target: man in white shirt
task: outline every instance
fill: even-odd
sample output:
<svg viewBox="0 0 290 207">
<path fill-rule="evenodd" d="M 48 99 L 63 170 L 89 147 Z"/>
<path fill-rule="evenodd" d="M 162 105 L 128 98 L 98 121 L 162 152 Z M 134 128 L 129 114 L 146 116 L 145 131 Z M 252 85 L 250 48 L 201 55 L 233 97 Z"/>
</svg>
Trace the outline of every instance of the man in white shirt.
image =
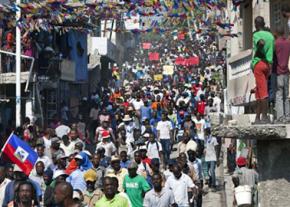
<svg viewBox="0 0 290 207">
<path fill-rule="evenodd" d="M 205 121 L 201 116 L 199 113 L 197 113 L 196 118 L 193 120 L 196 126 L 197 133 L 198 139 L 204 141 L 204 133 L 205 125 Z"/>
<path fill-rule="evenodd" d="M 178 206 L 187 207 L 191 206 L 188 204 L 192 202 L 192 198 L 189 198 L 188 195 L 189 190 L 190 190 L 195 193 L 197 188 L 190 177 L 182 172 L 181 168 L 178 164 L 173 166 L 173 175 L 168 178 L 165 184 L 165 188 L 167 188 L 173 191 L 175 201 Z"/>
<path fill-rule="evenodd" d="M 153 189 L 146 193 L 145 196 L 143 206 L 146 207 L 176 207 L 177 205 L 175 202 L 173 192 L 167 188 L 164 188 L 162 184 L 163 182 L 162 175 L 160 174 L 153 174 L 152 179 Z"/>
<path fill-rule="evenodd" d="M 216 138 L 211 135 L 211 131 L 210 128 L 206 128 L 205 131 L 206 136 L 205 145 L 205 159 L 207 166 L 207 170 L 210 178 L 209 181 L 209 187 L 216 188 L 216 179 L 215 170 L 217 162 L 217 149 L 218 143 Z"/>
<path fill-rule="evenodd" d="M 4 166 L 0 166 L 0 206 L 2 206 L 5 194 L 5 190 L 8 183 L 11 182 L 9 179 L 5 178 L 6 176 L 6 170 Z"/>
<path fill-rule="evenodd" d="M 50 158 L 51 158 L 51 154 L 50 150 L 51 144 L 50 134 L 50 130 L 48 129 L 46 129 L 42 138 L 44 142 L 44 148 L 45 146 L 44 153 L 44 154 Z"/>
<path fill-rule="evenodd" d="M 138 111 L 140 110 L 143 105 L 144 107 L 144 103 L 141 99 L 140 95 L 138 94 L 136 99 L 132 101 L 132 104 L 135 110 Z"/>
<path fill-rule="evenodd" d="M 163 161 L 162 148 L 162 147 L 161 143 L 156 140 L 154 135 L 155 134 L 151 133 L 149 135 L 149 141 L 148 141 L 145 143 L 147 151 L 147 155 L 149 159 L 157 158 L 162 161 Z"/>
<path fill-rule="evenodd" d="M 100 148 L 104 148 L 105 150 L 105 156 L 110 158 L 116 151 L 117 150 L 115 146 L 110 140 L 110 133 L 108 131 L 104 131 L 102 134 L 102 143 L 101 141 L 98 145 L 97 143 L 96 151 Z"/>
<path fill-rule="evenodd" d="M 68 135 L 71 129 L 69 129 L 71 128 L 65 125 L 66 124 L 61 123 L 55 130 L 55 132 L 58 138 L 59 136 L 60 140 L 64 135 Z"/>
<path fill-rule="evenodd" d="M 158 137 L 158 141 L 160 141 L 164 155 L 164 161 L 166 165 L 170 157 L 171 147 L 171 142 L 173 135 L 173 128 L 172 124 L 168 119 L 167 114 L 163 113 L 162 116 L 162 120 L 157 123 L 157 128 L 156 126 Z"/>
<path fill-rule="evenodd" d="M 213 106 L 217 109 L 217 113 L 220 113 L 221 109 L 221 102 L 222 102 L 220 98 L 213 93 L 212 92 L 211 96 L 213 100 Z"/>
<path fill-rule="evenodd" d="M 41 161 L 44 163 L 45 171 L 52 163 L 51 159 L 48 156 L 44 155 L 44 146 L 38 143 L 37 144 L 36 151 L 38 155 L 38 157 L 37 162 Z"/>
</svg>

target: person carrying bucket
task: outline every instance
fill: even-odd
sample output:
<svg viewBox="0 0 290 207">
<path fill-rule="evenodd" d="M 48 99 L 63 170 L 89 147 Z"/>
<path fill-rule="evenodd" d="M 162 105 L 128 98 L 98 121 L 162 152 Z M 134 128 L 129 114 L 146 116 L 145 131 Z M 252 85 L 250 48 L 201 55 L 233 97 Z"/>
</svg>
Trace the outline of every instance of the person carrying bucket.
<svg viewBox="0 0 290 207">
<path fill-rule="evenodd" d="M 257 191 L 258 177 L 258 173 L 253 169 L 249 169 L 247 166 L 247 161 L 245 157 L 240 156 L 236 161 L 237 166 L 238 166 L 233 175 L 232 178 L 235 188 L 235 204 L 236 202 L 239 207 L 240 205 L 237 198 L 237 192 L 239 191 L 243 191 L 243 189 L 249 189 L 251 192 L 251 196 L 252 200 L 251 204 L 245 205 L 254 207 L 257 206 Z"/>
</svg>

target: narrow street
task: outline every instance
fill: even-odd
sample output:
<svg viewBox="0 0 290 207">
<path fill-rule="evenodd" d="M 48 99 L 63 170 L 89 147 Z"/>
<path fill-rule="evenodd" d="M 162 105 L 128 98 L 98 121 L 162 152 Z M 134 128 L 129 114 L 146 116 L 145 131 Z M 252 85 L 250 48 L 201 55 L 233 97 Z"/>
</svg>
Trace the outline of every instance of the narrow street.
<svg viewBox="0 0 290 207">
<path fill-rule="evenodd" d="M 233 187 L 231 179 L 231 176 L 227 173 L 226 166 L 226 155 L 224 147 L 222 150 L 223 152 L 222 160 L 223 160 L 219 166 L 216 170 L 217 179 L 218 187 L 218 191 L 214 192 L 210 190 L 206 187 L 204 191 L 209 192 L 204 196 L 203 201 L 203 206 L 206 207 L 232 207 L 233 190 L 232 192 Z"/>
</svg>

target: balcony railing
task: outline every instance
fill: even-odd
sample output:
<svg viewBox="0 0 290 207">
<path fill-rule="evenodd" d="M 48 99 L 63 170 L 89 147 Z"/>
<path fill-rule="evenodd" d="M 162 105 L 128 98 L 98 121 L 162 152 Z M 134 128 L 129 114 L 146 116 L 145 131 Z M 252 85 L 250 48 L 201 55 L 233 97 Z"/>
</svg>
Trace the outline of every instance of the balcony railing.
<svg viewBox="0 0 290 207">
<path fill-rule="evenodd" d="M 7 81 L 3 81 L 0 83 L 3 83 L 8 82 L 6 83 L 14 82 L 15 84 L 14 78 L 16 70 L 16 60 L 15 58 L 16 54 L 12 52 L 9 52 L 4 50 L 0 50 L 0 71 L 1 79 L 3 79 L 3 77 L 7 77 Z M 28 78 L 25 78 L 26 85 L 25 90 L 26 92 L 28 90 L 28 86 L 30 81 L 33 68 L 35 59 L 32 57 L 24 55 L 21 55 L 21 72 L 26 73 L 26 76 Z M 25 75 L 22 75 L 22 79 L 25 76 Z"/>
</svg>

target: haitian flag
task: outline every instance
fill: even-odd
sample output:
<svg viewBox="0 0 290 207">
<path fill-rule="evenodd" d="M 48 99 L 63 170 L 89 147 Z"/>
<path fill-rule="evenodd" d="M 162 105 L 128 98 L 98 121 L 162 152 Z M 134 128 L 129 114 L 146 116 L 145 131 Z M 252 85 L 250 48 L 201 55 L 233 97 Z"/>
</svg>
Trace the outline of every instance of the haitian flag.
<svg viewBox="0 0 290 207">
<path fill-rule="evenodd" d="M 11 134 L 6 143 L 2 149 L 2 153 L 4 153 L 14 164 L 18 165 L 19 168 L 23 170 L 24 173 L 28 176 L 33 168 L 38 158 L 38 156 L 36 152 L 25 142 L 15 135 Z"/>
</svg>

